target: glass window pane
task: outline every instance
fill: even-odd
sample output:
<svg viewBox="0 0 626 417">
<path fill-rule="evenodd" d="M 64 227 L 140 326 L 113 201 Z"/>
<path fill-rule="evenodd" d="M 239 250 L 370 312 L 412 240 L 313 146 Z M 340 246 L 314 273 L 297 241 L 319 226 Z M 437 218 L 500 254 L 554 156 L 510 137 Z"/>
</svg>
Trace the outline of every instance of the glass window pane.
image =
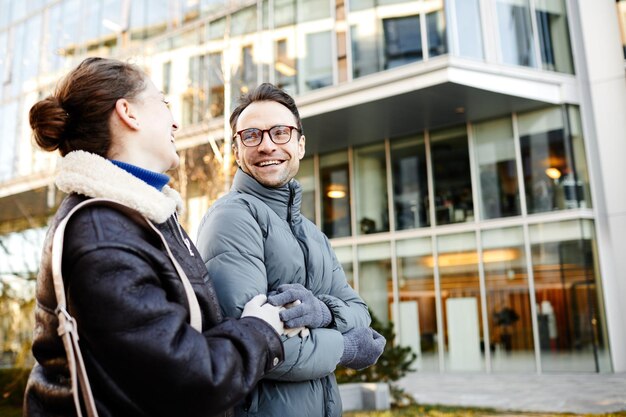
<svg viewBox="0 0 626 417">
<path fill-rule="evenodd" d="M 216 20 L 209 23 L 207 28 L 208 34 L 208 39 L 213 40 L 218 39 L 222 39 L 224 36 L 226 25 L 226 18 L 221 18 Z"/>
<path fill-rule="evenodd" d="M 474 233 L 442 236 L 437 240 L 441 295 L 441 302 L 443 314 L 445 369 L 453 371 L 479 371 L 484 370 L 484 347 L 478 267 L 478 255 L 476 251 L 476 242 Z M 428 263 L 433 264 L 432 257 Z"/>
<path fill-rule="evenodd" d="M 313 90 L 332 85 L 333 83 L 333 69 L 331 51 L 331 38 L 332 34 L 329 30 L 328 32 L 311 33 L 306 35 L 306 55 L 304 59 L 304 87 L 305 91 Z"/>
<path fill-rule="evenodd" d="M 353 261 L 352 246 L 333 247 L 338 260 L 342 267 L 344 271 L 348 284 L 354 288 L 355 284 L 354 282 Z"/>
<path fill-rule="evenodd" d="M 296 177 L 297 180 L 300 184 L 302 189 L 301 214 L 314 223 L 315 223 L 315 215 L 316 211 L 315 198 L 315 186 L 314 163 L 313 158 L 307 158 L 300 161 L 300 165 L 298 173 Z"/>
<path fill-rule="evenodd" d="M 479 4 L 479 0 L 455 0 L 454 5 L 455 9 L 458 52 L 460 56 L 472 58 L 483 59 L 484 57 L 482 38 L 482 33 Z"/>
<path fill-rule="evenodd" d="M 358 234 L 366 234 L 389 231 L 389 224 L 387 190 L 385 148 L 383 143 L 354 150 L 355 152 L 355 161 L 356 200 L 356 216 L 358 224 Z"/>
<path fill-rule="evenodd" d="M 535 8 L 541 51 L 542 65 L 543 69 L 568 73 L 574 73 L 569 34 L 567 14 L 564 1 L 562 0 L 535 0 Z"/>
<path fill-rule="evenodd" d="M 322 19 L 327 18 L 331 16 L 331 9 L 329 0 L 298 0 L 298 4 L 297 8 L 298 12 L 298 21 L 299 23 Z"/>
<path fill-rule="evenodd" d="M 477 124 L 473 126 L 475 149 L 475 160 L 478 166 L 479 184 L 479 194 L 481 198 L 481 216 L 486 219 L 513 216 L 521 214 L 517 171 L 515 153 L 515 146 L 512 126 L 510 118 Z"/>
<path fill-rule="evenodd" d="M 377 72 L 382 70 L 382 64 L 379 56 L 379 52 L 377 28 L 377 22 L 374 14 L 369 14 L 361 19 L 359 23 L 355 24 L 350 27 L 351 35 L 351 41 L 353 68 L 353 77 L 356 78 Z"/>
<path fill-rule="evenodd" d="M 22 60 L 23 82 L 27 83 L 30 81 L 34 81 L 39 72 L 40 52 L 40 46 L 42 42 L 41 36 L 42 22 L 42 14 L 37 14 L 27 20 L 24 44 L 24 48 L 29 52 L 24 55 Z"/>
<path fill-rule="evenodd" d="M 626 0 L 618 0 L 616 3 L 618 17 L 621 37 L 622 47 L 625 60 L 626 58 Z M 1 23 L 0 26 L 1 28 Z"/>
<path fill-rule="evenodd" d="M 15 173 L 15 154 L 17 145 L 15 140 L 19 137 L 17 131 L 18 108 L 16 100 L 0 106 L 0 149 L 3 149 L 0 153 L 0 180 L 7 180 L 13 177 Z"/>
<path fill-rule="evenodd" d="M 274 27 L 278 28 L 295 24 L 296 20 L 296 9 L 295 0 L 274 0 L 274 12 L 273 16 L 274 20 Z"/>
<path fill-rule="evenodd" d="M 3 86 L 5 82 L 5 78 L 7 74 L 6 69 L 8 62 L 7 58 L 8 56 L 8 33 L 5 31 L 0 32 L 0 86 Z M 4 88 L 0 87 L 0 104 L 3 98 Z M 1 111 L 0 113 L 0 119 L 1 117 Z"/>
<path fill-rule="evenodd" d="M 275 44 L 275 64 L 274 68 L 275 82 L 276 86 L 284 90 L 293 96 L 297 94 L 297 67 L 295 47 L 295 36 L 290 36 L 290 37 L 277 40 Z"/>
<path fill-rule="evenodd" d="M 342 151 L 336 153 L 320 156 L 320 173 L 322 200 L 322 231 L 330 238 L 351 236 L 350 192 L 348 155 L 346 151 Z"/>
<path fill-rule="evenodd" d="M 383 29 L 384 37 L 383 41 L 384 49 L 384 69 L 388 69 L 393 68 L 423 59 L 423 55 L 421 39 L 420 16 L 416 15 L 413 16 L 406 16 L 383 19 Z"/>
<path fill-rule="evenodd" d="M 433 168 L 436 222 L 438 225 L 474 221 L 472 189 L 468 145 L 465 126 L 461 128 L 431 133 L 431 151 Z"/>
<path fill-rule="evenodd" d="M 417 355 L 413 368 L 419 371 L 439 371 L 438 348 L 439 338 L 437 328 L 436 301 L 431 239 L 427 238 L 398 241 L 396 245 L 399 297 L 399 317 L 396 321 L 399 329 L 398 336 L 400 340 L 400 345 L 410 346 Z"/>
<path fill-rule="evenodd" d="M 496 0 L 499 31 L 500 49 L 502 59 L 504 63 L 515 65 L 519 65 L 532 67 L 536 67 L 533 37 L 528 0 Z"/>
<path fill-rule="evenodd" d="M 257 66 L 252 45 L 248 45 L 241 48 L 239 64 L 235 68 L 235 72 L 231 78 L 232 84 L 232 97 L 237 97 L 248 92 L 255 88 L 258 83 L 257 80 L 258 73 Z"/>
<path fill-rule="evenodd" d="M 231 35 L 234 36 L 255 32 L 257 29 L 257 19 L 256 6 L 241 10 L 233 14 L 231 18 Z"/>
<path fill-rule="evenodd" d="M 611 370 L 606 329 L 606 322 L 600 282 L 601 278 L 597 262 L 597 253 L 593 222 L 589 220 L 573 220 L 564 222 L 533 225 L 530 228 L 531 245 L 538 318 L 538 327 L 542 368 L 544 372 L 561 372 L 565 371 L 588 372 L 606 372 Z"/>
<path fill-rule="evenodd" d="M 224 79 L 222 69 L 222 51 L 208 54 L 209 59 L 208 68 L 209 98 L 209 110 L 211 117 L 216 117 L 224 115 Z"/>
<path fill-rule="evenodd" d="M 403 230 L 426 226 L 430 226 L 430 220 L 428 198 L 428 183 L 425 144 L 423 135 L 417 137 L 400 140 L 394 140 L 391 144 L 391 155 L 393 190 L 395 222 L 397 230 Z"/>
<path fill-rule="evenodd" d="M 584 161 L 584 149 L 578 123 L 571 123 L 574 127 L 575 137 L 568 133 L 570 129 L 564 123 L 564 115 L 568 113 L 562 108 L 556 107 L 550 109 L 527 113 L 518 117 L 526 197 L 529 214 L 557 210 L 587 207 L 588 185 L 586 165 Z M 582 167 L 577 166 L 577 162 L 581 162 Z M 575 152 L 583 154 L 575 156 Z"/>
<path fill-rule="evenodd" d="M 390 250 L 390 244 L 387 242 L 374 244 L 362 245 L 358 246 L 358 268 L 359 294 L 367 304 L 373 315 L 383 324 L 387 324 L 391 317 L 391 307 L 393 300 L 393 287 L 391 271 Z"/>
<path fill-rule="evenodd" d="M 426 16 L 427 35 L 429 56 L 432 57 L 447 53 L 446 25 L 443 0 L 425 0 Z"/>
<path fill-rule="evenodd" d="M 483 249 L 482 258 L 484 269 L 492 367 L 493 371 L 530 372 L 535 372 L 535 362 L 533 338 L 532 319 L 523 232 L 519 226 L 514 228 L 490 230 L 482 232 L 482 241 Z"/>
</svg>

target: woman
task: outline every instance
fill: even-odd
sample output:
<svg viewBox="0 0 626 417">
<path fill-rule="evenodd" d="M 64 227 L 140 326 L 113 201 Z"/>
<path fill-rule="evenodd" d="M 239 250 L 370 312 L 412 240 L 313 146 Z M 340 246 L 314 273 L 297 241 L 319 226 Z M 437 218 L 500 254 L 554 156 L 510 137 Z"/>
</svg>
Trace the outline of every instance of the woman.
<svg viewBox="0 0 626 417">
<path fill-rule="evenodd" d="M 243 319 L 235 320 L 222 318 L 214 290 L 202 259 L 177 221 L 176 209 L 182 204 L 179 195 L 165 184 L 170 180 L 163 172 L 176 167 L 179 162 L 174 143 L 177 126 L 162 94 L 138 67 L 120 61 L 89 57 L 61 81 L 55 93 L 35 104 L 30 111 L 30 122 L 37 144 L 46 151 L 59 150 L 63 158 L 56 182 L 59 189 L 68 194 L 53 219 L 46 239 L 38 278 L 36 320 L 33 351 L 37 363 L 31 373 L 25 395 L 24 416 L 75 415 L 64 347 L 57 333 L 56 299 L 52 283 L 51 260 L 52 236 L 58 224 L 74 206 L 89 198 L 108 198 L 137 211 L 152 221 L 165 237 L 172 252 L 191 282 L 201 310 L 202 333 L 189 325 L 190 310 L 181 280 L 160 241 L 121 210 L 102 205 L 91 205 L 77 211 L 67 223 L 63 248 L 62 269 L 69 312 L 77 321 L 81 348 L 99 416 L 208 416 L 222 414 L 245 396 L 262 376 L 284 359 L 279 335 L 283 330 L 276 307 L 264 303 L 265 295 L 257 296 L 246 305 Z"/>
</svg>

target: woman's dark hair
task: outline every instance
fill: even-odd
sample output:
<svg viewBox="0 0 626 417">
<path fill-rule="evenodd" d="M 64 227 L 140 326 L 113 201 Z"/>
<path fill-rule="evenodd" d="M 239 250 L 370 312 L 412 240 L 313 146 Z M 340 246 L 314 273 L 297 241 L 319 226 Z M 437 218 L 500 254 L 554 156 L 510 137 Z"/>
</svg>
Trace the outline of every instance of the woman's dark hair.
<svg viewBox="0 0 626 417">
<path fill-rule="evenodd" d="M 82 150 L 106 157 L 111 145 L 111 136 L 109 119 L 118 99 L 123 98 L 133 99 L 146 88 L 145 73 L 135 65 L 116 60 L 95 57 L 83 60 L 77 67 L 61 80 L 53 94 L 35 104 L 30 110 L 29 121 L 34 133 L 34 138 L 39 147 L 47 151 L 59 150 L 63 156 L 74 150 Z"/>
<path fill-rule="evenodd" d="M 265 101 L 274 101 L 286 107 L 295 116 L 296 122 L 296 126 L 302 135 L 303 133 L 301 119 L 297 107 L 293 98 L 283 90 L 269 83 L 263 83 L 250 92 L 241 96 L 238 101 L 238 105 L 233 111 L 230 117 L 230 125 L 234 136 L 236 133 L 236 125 L 239 117 L 244 109 L 254 102 Z"/>
</svg>

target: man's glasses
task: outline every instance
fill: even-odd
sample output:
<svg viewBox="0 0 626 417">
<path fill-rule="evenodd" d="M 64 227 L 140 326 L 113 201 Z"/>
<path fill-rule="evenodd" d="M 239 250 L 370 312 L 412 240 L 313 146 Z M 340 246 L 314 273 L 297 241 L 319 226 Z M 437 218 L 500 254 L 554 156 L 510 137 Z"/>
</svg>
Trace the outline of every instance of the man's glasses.
<svg viewBox="0 0 626 417">
<path fill-rule="evenodd" d="M 270 139 L 276 144 L 284 144 L 290 141 L 293 129 L 299 132 L 301 130 L 293 126 L 283 125 L 278 125 L 265 130 L 254 128 L 249 128 L 236 132 L 235 138 L 238 134 L 243 145 L 247 147 L 256 147 L 262 142 L 264 133 L 268 132 Z"/>
</svg>

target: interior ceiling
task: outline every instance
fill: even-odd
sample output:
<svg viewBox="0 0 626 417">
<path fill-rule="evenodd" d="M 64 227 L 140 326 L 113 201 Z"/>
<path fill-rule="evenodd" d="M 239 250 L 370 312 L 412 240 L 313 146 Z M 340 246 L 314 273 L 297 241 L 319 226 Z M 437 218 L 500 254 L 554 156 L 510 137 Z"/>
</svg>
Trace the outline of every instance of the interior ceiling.
<svg viewBox="0 0 626 417">
<path fill-rule="evenodd" d="M 503 94 L 449 82 L 440 84 L 377 100 L 363 103 L 326 113 L 303 118 L 303 127 L 307 140 L 307 154 L 321 153 L 345 148 L 350 145 L 360 145 L 379 141 L 384 138 L 402 137 L 429 129 L 452 126 L 503 116 L 512 113 L 545 107 L 547 103 L 530 99 Z"/>
</svg>

